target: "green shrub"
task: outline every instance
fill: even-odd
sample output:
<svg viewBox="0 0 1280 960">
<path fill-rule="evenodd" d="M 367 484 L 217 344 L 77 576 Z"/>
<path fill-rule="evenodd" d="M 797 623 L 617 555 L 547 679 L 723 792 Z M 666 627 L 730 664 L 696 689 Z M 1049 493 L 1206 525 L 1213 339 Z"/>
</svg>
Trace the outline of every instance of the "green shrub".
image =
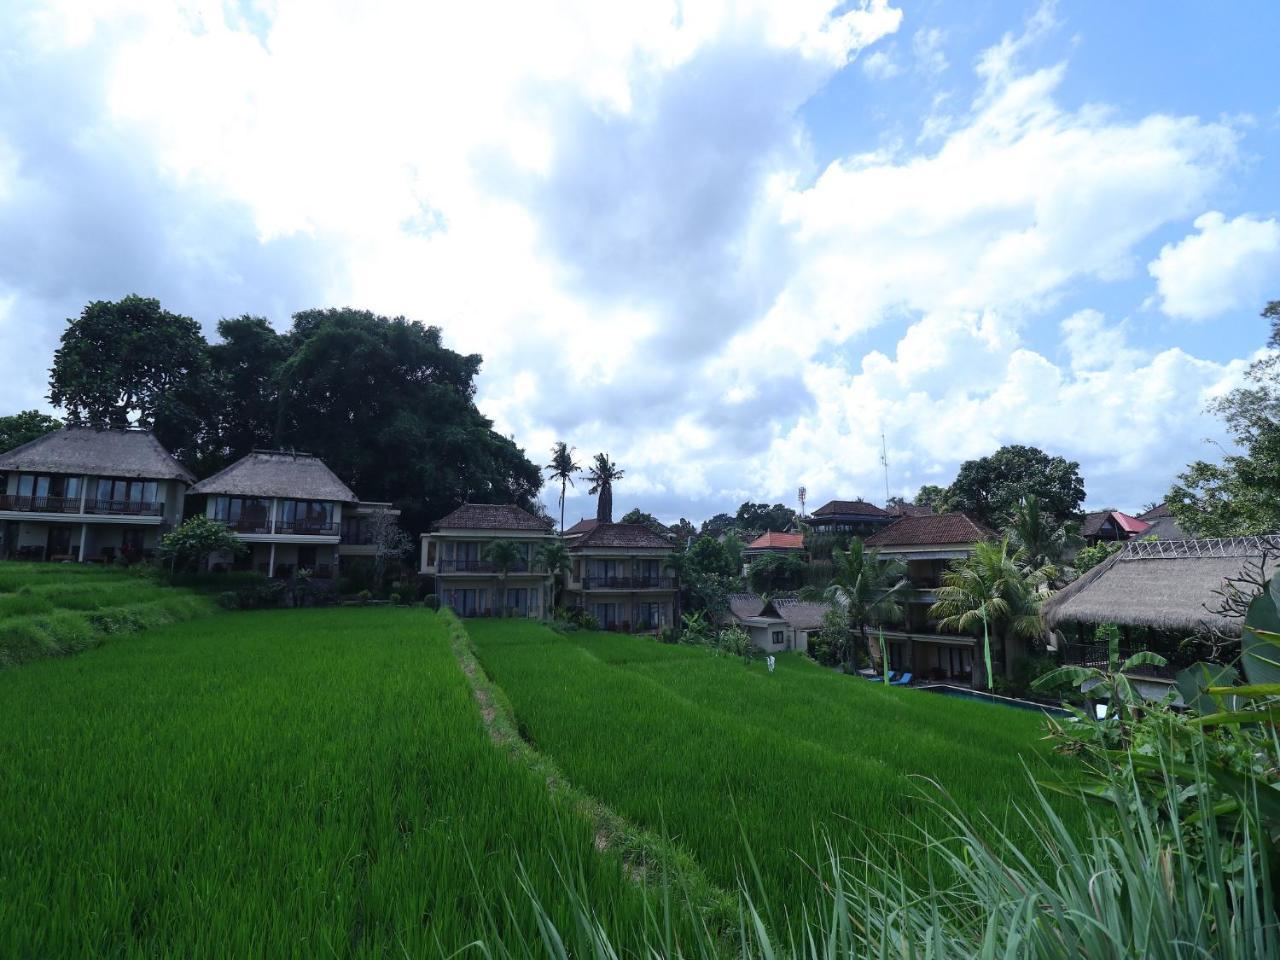
<svg viewBox="0 0 1280 960">
<path fill-rule="evenodd" d="M 55 607 L 47 599 L 26 591 L 0 597 L 0 618 L 52 612 Z"/>
<path fill-rule="evenodd" d="M 430 609 L 435 610 L 439 610 L 440 606 L 440 600 L 437 594 L 433 593 L 429 593 L 424 596 L 423 601 L 424 605 Z"/>
</svg>

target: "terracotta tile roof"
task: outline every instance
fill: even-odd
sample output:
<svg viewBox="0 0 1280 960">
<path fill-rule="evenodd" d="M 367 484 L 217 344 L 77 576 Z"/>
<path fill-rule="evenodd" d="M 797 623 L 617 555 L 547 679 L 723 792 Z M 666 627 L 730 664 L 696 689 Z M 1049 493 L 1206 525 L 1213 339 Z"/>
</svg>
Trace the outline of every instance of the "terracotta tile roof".
<svg viewBox="0 0 1280 960">
<path fill-rule="evenodd" d="M 565 530 L 564 535 L 569 536 L 582 534 L 594 529 L 600 522 L 595 519 L 588 519 L 584 518 Z"/>
<path fill-rule="evenodd" d="M 671 543 L 645 526 L 638 524 L 611 523 L 597 525 L 573 541 L 568 549 L 576 550 L 588 547 L 656 548 L 672 549 Z"/>
<path fill-rule="evenodd" d="M 881 508 L 865 501 L 857 500 L 852 501 L 832 500 L 813 511 L 812 515 L 816 517 L 836 515 L 889 516 L 888 512 Z"/>
<path fill-rule="evenodd" d="M 476 504 L 466 503 L 436 523 L 433 529 L 470 529 L 550 532 L 551 528 L 546 522 L 517 506 L 510 504 Z"/>
<path fill-rule="evenodd" d="M 865 544 L 870 547 L 907 546 L 938 544 L 965 544 L 996 537 L 995 531 L 973 520 L 962 512 L 936 515 L 902 517 L 866 539 Z"/>
<path fill-rule="evenodd" d="M 933 507 L 926 505 L 902 504 L 895 504 L 888 508 L 888 512 L 895 516 L 930 516 L 934 514 Z"/>
<path fill-rule="evenodd" d="M 253 451 L 221 471 L 191 487 L 191 495 L 218 494 L 222 495 L 289 498 L 356 503 L 359 499 L 320 459 L 310 454 L 285 451 Z"/>
<path fill-rule="evenodd" d="M 67 427 L 47 434 L 0 454 L 0 469 L 68 474 L 85 474 L 126 478 L 173 479 L 192 483 L 195 479 L 159 442 L 149 430 L 116 429 L 99 430 L 81 427 Z"/>
<path fill-rule="evenodd" d="M 799 534 L 772 532 L 768 531 L 747 545 L 745 549 L 793 549 L 800 550 L 804 549 L 803 535 Z"/>
<path fill-rule="evenodd" d="M 1105 509 L 1087 513 L 1081 527 L 1081 536 L 1097 536 L 1106 522 L 1110 518 L 1119 529 L 1131 534 L 1143 534 L 1150 524 L 1115 509 Z"/>
</svg>

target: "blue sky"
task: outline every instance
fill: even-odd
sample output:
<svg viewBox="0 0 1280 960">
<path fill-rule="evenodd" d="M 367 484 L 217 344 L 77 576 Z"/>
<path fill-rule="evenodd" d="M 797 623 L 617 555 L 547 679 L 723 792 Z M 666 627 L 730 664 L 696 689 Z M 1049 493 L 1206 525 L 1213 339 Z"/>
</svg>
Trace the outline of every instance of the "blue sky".
<svg viewBox="0 0 1280 960">
<path fill-rule="evenodd" d="M 43 405 L 45 371 L 64 321 L 90 300 L 143 292 L 213 328 L 220 316 L 261 313 L 282 329 L 297 309 L 350 304 L 441 325 L 451 346 L 484 354 L 479 405 L 537 461 L 560 438 L 587 454 L 606 449 L 628 472 L 614 502 L 698 520 L 749 499 L 792 502 L 804 483 L 812 505 L 830 498 L 884 497 L 879 434 L 888 435 L 891 493 L 949 481 L 959 463 L 1008 442 L 1031 443 L 1081 462 L 1091 505 L 1133 508 L 1160 498 L 1177 472 L 1223 436 L 1204 404 L 1235 386 L 1266 338 L 1258 310 L 1280 294 L 1280 75 L 1273 52 L 1278 4 L 826 2 L 656 3 L 441 4 L 112 0 L 94 5 L 0 1 L 7 26 L 0 55 L 0 411 Z M 593 505 L 578 491 L 567 512 L 589 515 Z"/>
</svg>

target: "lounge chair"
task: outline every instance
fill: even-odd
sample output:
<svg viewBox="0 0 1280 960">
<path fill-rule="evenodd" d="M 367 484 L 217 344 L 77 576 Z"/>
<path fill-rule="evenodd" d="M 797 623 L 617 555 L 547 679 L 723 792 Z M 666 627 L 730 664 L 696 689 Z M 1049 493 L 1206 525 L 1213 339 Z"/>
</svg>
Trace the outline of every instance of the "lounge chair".
<svg viewBox="0 0 1280 960">
<path fill-rule="evenodd" d="M 878 674 L 867 678 L 872 682 L 884 682 L 885 678 L 883 674 Z M 897 672 L 890 672 L 891 683 L 898 675 Z"/>
<path fill-rule="evenodd" d="M 911 672 L 905 672 L 896 678 L 890 681 L 890 685 L 907 685 L 911 683 L 913 676 Z"/>
</svg>

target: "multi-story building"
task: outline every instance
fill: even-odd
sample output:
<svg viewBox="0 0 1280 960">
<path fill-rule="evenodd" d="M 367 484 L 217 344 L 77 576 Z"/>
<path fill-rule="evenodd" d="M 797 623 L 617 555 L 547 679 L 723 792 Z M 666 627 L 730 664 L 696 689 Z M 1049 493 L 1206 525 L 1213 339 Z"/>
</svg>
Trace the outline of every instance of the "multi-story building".
<svg viewBox="0 0 1280 960">
<path fill-rule="evenodd" d="M 241 558 L 218 554 L 210 558 L 211 568 L 228 567 L 257 570 L 270 577 L 289 576 L 305 568 L 321 579 L 333 576 L 337 569 L 344 509 L 353 509 L 360 500 L 321 460 L 309 454 L 290 451 L 256 450 L 191 488 L 190 496 L 204 498 L 204 515 L 224 523 L 250 550 Z"/>
<path fill-rule="evenodd" d="M 993 538 L 996 533 L 961 513 L 902 517 L 865 540 L 865 545 L 878 551 L 881 556 L 894 557 L 905 562 L 912 590 L 905 606 L 905 622 L 883 630 L 891 669 L 912 672 L 917 679 L 948 680 L 968 683 L 972 680 L 977 639 L 963 634 L 941 632 L 929 614 L 930 607 L 936 600 L 943 573 L 951 562 L 969 556 L 978 542 Z"/>
<path fill-rule="evenodd" d="M 119 558 L 130 561 L 148 558 L 158 546 L 161 534 L 181 520 L 186 489 L 195 479 L 148 431 L 129 429 L 95 429 L 71 427 L 45 435 L 0 455 L 0 556 L 19 559 L 92 562 L 109 562 Z"/>
<path fill-rule="evenodd" d="M 504 614 L 541 618 L 549 615 L 553 592 L 551 576 L 538 560 L 539 548 L 557 539 L 550 524 L 517 506 L 466 503 L 436 523 L 430 533 L 422 534 L 421 575 L 435 578 L 435 592 L 441 603 L 464 617 Z M 496 564 L 491 546 L 497 541 L 507 541 L 515 547 L 515 563 Z"/>
<path fill-rule="evenodd" d="M 641 632 L 654 631 L 673 624 L 676 593 L 676 581 L 667 566 L 675 548 L 671 542 L 640 524 L 599 523 L 567 542 L 572 561 L 565 591 L 567 603 L 590 613 L 603 628 Z"/>
<path fill-rule="evenodd" d="M 363 501 L 343 508 L 338 551 L 340 567 L 344 572 L 350 562 L 370 561 L 374 559 L 378 550 L 379 536 L 385 537 L 384 525 L 398 522 L 401 511 L 388 502 L 377 502 Z"/>
<path fill-rule="evenodd" d="M 805 555 L 804 538 L 800 533 L 784 533 L 768 531 L 753 540 L 742 550 L 744 571 L 754 559 L 770 555 L 793 556 L 803 559 Z"/>
<path fill-rule="evenodd" d="M 852 501 L 832 500 L 812 512 L 804 521 L 815 535 L 831 535 L 843 540 L 850 536 L 867 537 L 893 523 L 896 518 L 892 513 L 865 501 L 857 500 Z"/>
</svg>

